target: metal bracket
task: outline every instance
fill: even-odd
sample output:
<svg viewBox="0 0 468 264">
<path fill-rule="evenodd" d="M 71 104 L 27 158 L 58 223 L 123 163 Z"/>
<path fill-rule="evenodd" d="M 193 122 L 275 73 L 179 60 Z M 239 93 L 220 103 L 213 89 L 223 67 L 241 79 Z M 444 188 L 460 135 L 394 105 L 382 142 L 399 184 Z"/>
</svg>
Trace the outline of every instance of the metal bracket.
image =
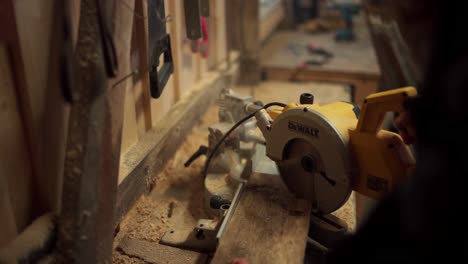
<svg viewBox="0 0 468 264">
<path fill-rule="evenodd" d="M 172 230 L 164 234 L 160 241 L 160 244 L 185 249 L 206 253 L 207 252 L 214 252 L 217 246 L 216 231 L 219 225 L 219 220 L 204 219 L 200 219 L 197 224 L 195 228 L 191 230 Z"/>
<path fill-rule="evenodd" d="M 219 219 L 200 219 L 194 229 L 190 230 L 172 230 L 164 234 L 160 241 L 161 244 L 169 246 L 201 252 L 215 252 L 219 239 L 221 238 L 228 223 L 235 210 L 245 183 L 239 183 L 236 193 L 230 205 L 225 205 L 221 206 Z"/>
</svg>

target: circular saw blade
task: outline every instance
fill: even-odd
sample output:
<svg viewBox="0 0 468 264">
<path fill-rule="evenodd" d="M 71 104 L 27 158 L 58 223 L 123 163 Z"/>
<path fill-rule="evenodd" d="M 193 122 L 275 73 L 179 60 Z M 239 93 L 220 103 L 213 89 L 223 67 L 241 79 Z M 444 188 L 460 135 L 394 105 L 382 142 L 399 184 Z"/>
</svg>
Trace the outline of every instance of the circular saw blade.
<svg viewBox="0 0 468 264">
<path fill-rule="evenodd" d="M 336 179 L 335 175 L 328 175 L 326 170 L 327 166 L 326 162 L 334 162 L 332 161 L 325 161 L 315 147 L 309 141 L 298 138 L 289 142 L 284 149 L 284 153 L 283 160 L 278 162 L 278 167 L 282 178 L 289 190 L 301 198 L 311 201 L 313 210 L 325 214 L 333 212 L 342 206 L 348 198 L 351 192 L 349 184 L 344 184 Z"/>
</svg>

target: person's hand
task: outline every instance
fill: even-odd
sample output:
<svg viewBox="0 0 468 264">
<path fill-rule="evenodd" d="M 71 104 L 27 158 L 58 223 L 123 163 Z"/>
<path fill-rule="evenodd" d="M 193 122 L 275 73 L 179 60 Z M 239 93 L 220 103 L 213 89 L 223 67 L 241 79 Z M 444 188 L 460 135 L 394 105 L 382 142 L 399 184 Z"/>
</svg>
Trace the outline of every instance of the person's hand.
<svg viewBox="0 0 468 264">
<path fill-rule="evenodd" d="M 406 111 L 399 113 L 395 113 L 394 120 L 394 125 L 398 132 L 402 138 L 405 144 L 411 144 L 415 142 L 416 140 L 414 133 L 414 130 L 410 113 Z"/>
<path fill-rule="evenodd" d="M 240 258 L 236 258 L 232 260 L 231 263 L 232 264 L 248 264 L 250 263 L 246 260 L 248 259 Z"/>
</svg>

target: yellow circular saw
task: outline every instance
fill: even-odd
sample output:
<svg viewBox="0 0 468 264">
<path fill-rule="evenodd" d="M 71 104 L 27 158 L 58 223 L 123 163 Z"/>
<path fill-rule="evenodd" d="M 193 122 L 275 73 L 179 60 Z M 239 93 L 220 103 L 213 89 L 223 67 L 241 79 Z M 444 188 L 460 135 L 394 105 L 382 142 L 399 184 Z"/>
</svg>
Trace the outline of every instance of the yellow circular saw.
<svg viewBox="0 0 468 264">
<path fill-rule="evenodd" d="M 266 155 L 277 163 L 282 178 L 289 189 L 299 197 L 311 201 L 313 210 L 322 214 L 328 214 L 340 208 L 347 200 L 352 190 L 376 199 L 380 198 L 401 182 L 415 165 L 415 160 L 409 148 L 403 142 L 402 138 L 396 133 L 381 129 L 384 116 L 387 112 L 403 112 L 403 104 L 407 97 L 417 95 L 414 87 L 408 87 L 372 94 L 366 98 L 361 109 L 349 103 L 337 102 L 321 106 L 313 103 L 313 97 L 308 94 L 303 94 L 299 104 L 293 103 L 279 109 L 256 111 L 257 126 L 261 129 L 266 141 Z"/>
</svg>

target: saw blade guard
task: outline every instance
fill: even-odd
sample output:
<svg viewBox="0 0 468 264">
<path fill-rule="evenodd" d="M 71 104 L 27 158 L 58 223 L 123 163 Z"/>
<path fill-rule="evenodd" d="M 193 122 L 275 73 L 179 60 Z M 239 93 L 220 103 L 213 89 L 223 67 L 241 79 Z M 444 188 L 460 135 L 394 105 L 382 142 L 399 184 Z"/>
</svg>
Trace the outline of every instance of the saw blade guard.
<svg viewBox="0 0 468 264">
<path fill-rule="evenodd" d="M 348 146 L 349 137 L 347 132 L 350 127 L 355 127 L 357 120 L 352 111 L 353 105 L 339 102 L 327 107 L 321 107 L 317 105 L 297 105 L 284 111 L 275 118 L 265 136 L 267 142 L 266 151 L 268 156 L 277 163 L 282 179 L 289 189 L 299 197 L 311 201 L 313 210 L 325 214 L 333 212 L 342 206 L 350 196 L 352 189 L 352 171 Z M 346 112 L 352 114 L 342 114 Z"/>
</svg>

